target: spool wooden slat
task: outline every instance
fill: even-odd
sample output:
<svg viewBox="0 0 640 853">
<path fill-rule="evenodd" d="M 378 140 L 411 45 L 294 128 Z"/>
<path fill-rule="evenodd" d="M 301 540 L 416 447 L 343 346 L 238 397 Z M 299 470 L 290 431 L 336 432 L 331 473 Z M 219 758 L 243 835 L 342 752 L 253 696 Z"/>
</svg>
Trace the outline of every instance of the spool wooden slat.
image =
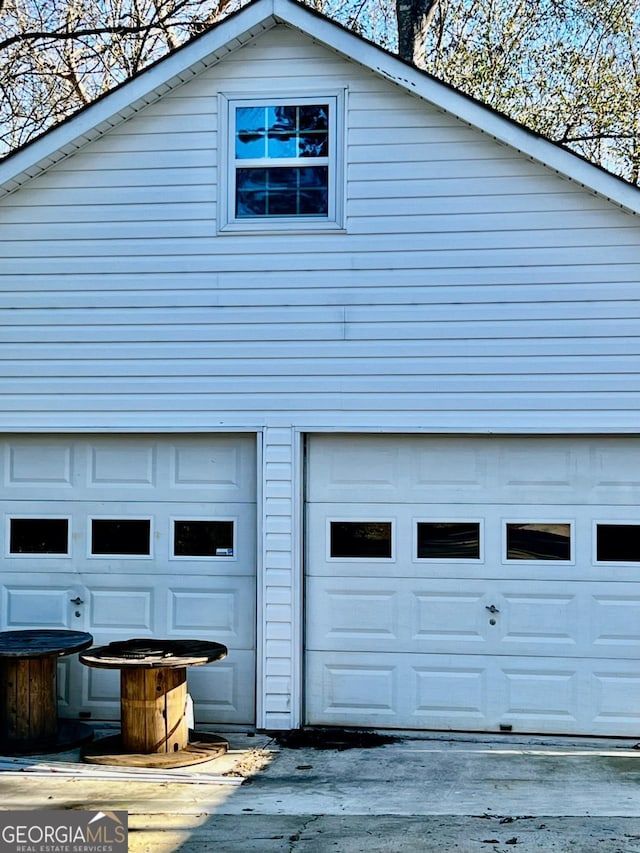
<svg viewBox="0 0 640 853">
<path fill-rule="evenodd" d="M 186 718 L 187 686 L 186 668 L 158 669 L 135 667 L 121 671 L 121 728 L 123 747 L 133 753 L 157 753 L 176 752 L 185 748 L 188 742 L 188 723 Z"/>
</svg>

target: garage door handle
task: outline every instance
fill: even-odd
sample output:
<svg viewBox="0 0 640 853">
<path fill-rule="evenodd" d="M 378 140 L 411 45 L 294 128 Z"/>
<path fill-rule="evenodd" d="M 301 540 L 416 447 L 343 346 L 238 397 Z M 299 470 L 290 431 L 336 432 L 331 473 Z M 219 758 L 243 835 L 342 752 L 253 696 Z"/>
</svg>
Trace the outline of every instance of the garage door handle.
<svg viewBox="0 0 640 853">
<path fill-rule="evenodd" d="M 487 609 L 491 614 L 495 614 L 501 612 L 493 604 L 485 607 L 487 608 L 484 609 Z"/>
<path fill-rule="evenodd" d="M 78 596 L 74 599 L 70 599 L 70 602 L 76 605 L 76 606 L 81 604 L 84 603 L 83 599 L 82 599 Z"/>
</svg>

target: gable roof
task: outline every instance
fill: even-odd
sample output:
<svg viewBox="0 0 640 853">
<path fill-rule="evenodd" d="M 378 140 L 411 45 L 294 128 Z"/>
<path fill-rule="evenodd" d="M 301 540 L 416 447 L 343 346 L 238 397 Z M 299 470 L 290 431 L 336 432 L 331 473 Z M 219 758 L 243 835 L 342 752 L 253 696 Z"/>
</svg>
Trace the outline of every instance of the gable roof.
<svg viewBox="0 0 640 853">
<path fill-rule="evenodd" d="M 72 115 L 34 140 L 17 149 L 0 162 L 0 198 L 127 119 L 266 31 L 280 24 L 288 25 L 350 60 L 358 63 L 410 93 L 447 112 L 534 160 L 634 213 L 640 213 L 640 189 L 455 89 L 295 0 L 254 0 L 249 4 Z"/>
</svg>

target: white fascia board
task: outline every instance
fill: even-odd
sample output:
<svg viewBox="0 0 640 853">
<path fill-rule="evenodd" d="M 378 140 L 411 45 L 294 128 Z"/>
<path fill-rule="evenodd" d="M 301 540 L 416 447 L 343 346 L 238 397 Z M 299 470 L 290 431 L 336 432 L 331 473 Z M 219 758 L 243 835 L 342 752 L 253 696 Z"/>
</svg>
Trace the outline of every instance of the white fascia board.
<svg viewBox="0 0 640 853">
<path fill-rule="evenodd" d="M 276 22 L 271 13 L 272 0 L 264 0 L 248 6 L 240 13 L 222 21 L 206 34 L 169 55 L 48 132 L 0 164 L 0 197 L 13 191 L 30 179 L 99 136 L 126 120 L 149 104 L 154 102 L 167 92 L 181 85 L 261 33 L 275 26 Z"/>
<path fill-rule="evenodd" d="M 309 12 L 295 0 L 273 0 L 275 18 L 292 26 L 349 59 L 355 61 L 424 100 L 536 161 L 633 213 L 640 213 L 640 189 L 605 171 L 567 150 L 560 147 L 477 101 L 440 82 L 435 78 L 405 63 L 373 44 L 334 24 L 330 20 Z"/>
</svg>

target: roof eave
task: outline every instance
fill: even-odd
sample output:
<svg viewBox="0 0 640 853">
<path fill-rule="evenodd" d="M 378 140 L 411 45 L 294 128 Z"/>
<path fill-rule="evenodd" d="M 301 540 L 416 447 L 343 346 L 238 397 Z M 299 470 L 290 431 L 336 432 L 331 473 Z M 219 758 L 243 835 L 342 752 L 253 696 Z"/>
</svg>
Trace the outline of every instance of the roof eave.
<svg viewBox="0 0 640 853">
<path fill-rule="evenodd" d="M 299 0 L 257 0 L 216 24 L 209 30 L 162 59 L 0 162 L 0 197 L 16 189 L 25 182 L 162 97 L 167 92 L 186 82 L 265 31 L 280 23 L 287 24 L 343 56 L 358 63 L 418 97 L 582 186 L 586 189 L 635 214 L 640 213 L 640 192 L 638 188 L 528 129 L 498 112 L 449 86 L 302 4 Z"/>
<path fill-rule="evenodd" d="M 272 0 L 246 6 L 240 13 L 223 20 L 202 36 L 189 42 L 51 129 L 0 162 L 0 197 L 14 191 L 29 180 L 126 120 L 170 91 L 187 82 L 277 23 L 270 11 Z"/>
<path fill-rule="evenodd" d="M 508 145 L 529 158 L 576 182 L 584 188 L 595 193 L 635 214 L 640 213 L 640 189 L 569 150 L 532 131 L 490 107 L 459 91 L 374 44 L 292 0 L 273 0 L 275 17 L 324 43 L 344 56 L 354 60 L 392 82 L 504 144 Z M 315 20 L 312 34 L 305 25 L 311 13 Z"/>
</svg>

